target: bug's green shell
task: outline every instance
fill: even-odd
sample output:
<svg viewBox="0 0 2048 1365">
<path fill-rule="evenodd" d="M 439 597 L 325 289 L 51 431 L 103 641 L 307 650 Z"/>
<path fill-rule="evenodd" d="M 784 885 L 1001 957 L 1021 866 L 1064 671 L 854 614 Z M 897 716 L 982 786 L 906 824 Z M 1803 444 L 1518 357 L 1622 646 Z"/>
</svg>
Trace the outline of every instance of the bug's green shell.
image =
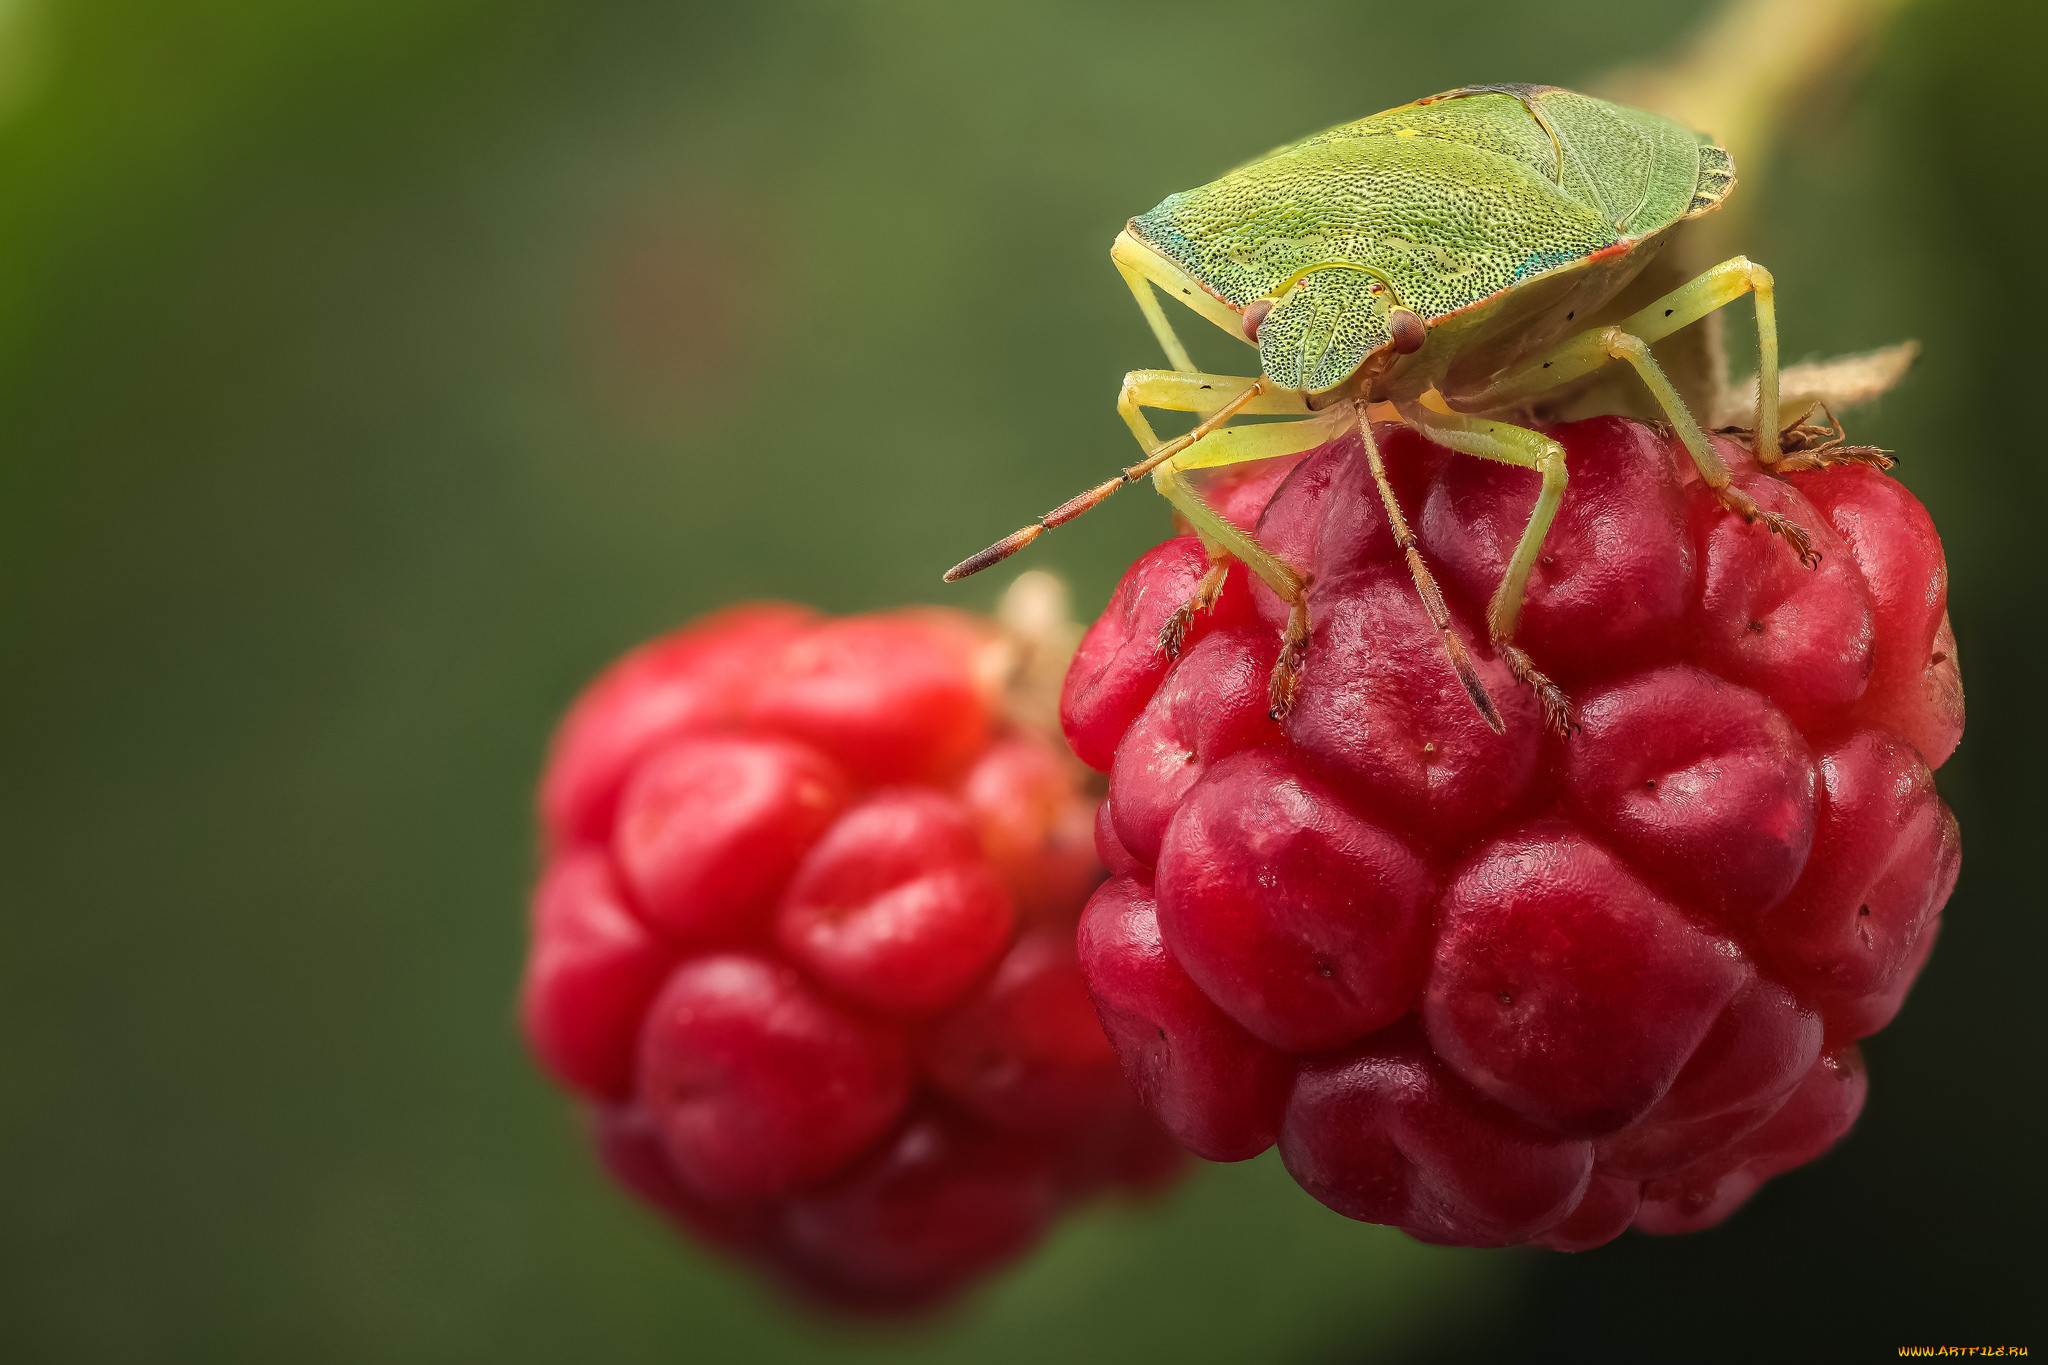
<svg viewBox="0 0 2048 1365">
<path fill-rule="evenodd" d="M 1471 87 L 1372 116 L 1291 144 L 1199 188 L 1175 195 L 1129 223 L 1132 232 L 1234 309 L 1263 298 L 1276 301 L 1259 330 L 1262 369 L 1282 387 L 1318 393 L 1342 382 L 1389 339 L 1384 315 L 1398 303 L 1430 322 L 1474 307 L 1536 279 L 1627 250 L 1685 218 L 1714 207 L 1733 184 L 1732 162 L 1712 141 L 1657 116 L 1552 86 Z"/>
</svg>

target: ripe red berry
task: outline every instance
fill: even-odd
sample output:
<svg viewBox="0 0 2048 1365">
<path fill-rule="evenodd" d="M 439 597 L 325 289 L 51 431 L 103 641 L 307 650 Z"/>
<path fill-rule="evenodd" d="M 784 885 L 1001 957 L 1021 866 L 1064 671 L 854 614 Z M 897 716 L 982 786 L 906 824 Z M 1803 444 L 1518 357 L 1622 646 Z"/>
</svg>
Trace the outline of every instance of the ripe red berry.
<svg viewBox="0 0 2048 1365">
<path fill-rule="evenodd" d="M 964 804 L 933 789 L 883 790 L 846 813 L 818 840 L 784 889 L 774 925 L 783 954 L 829 987 L 886 1015 L 909 1016 L 930 1014 L 954 1002 L 985 973 L 1015 927 L 1011 893 L 990 864 Z"/>
<path fill-rule="evenodd" d="M 1149 1188 L 1173 1172 L 1175 1148 L 1134 1100 L 1092 1009 L 1073 950 L 1074 923 L 1100 872 L 1090 845 L 1092 809 L 1077 766 L 1042 729 L 1013 715 L 1025 641 L 963 614 L 918 610 L 826 621 L 796 607 L 766 605 L 724 611 L 632 652 L 593 683 L 562 723 L 541 789 L 548 863 L 537 890 L 521 1016 L 537 1060 L 592 1108 L 600 1155 L 622 1183 L 689 1231 L 836 1308 L 889 1312 L 936 1303 L 1027 1248 L 1068 1203 L 1106 1187 Z"/>
<path fill-rule="evenodd" d="M 1313 635 L 1291 709 L 1275 721 L 1266 690 L 1286 606 L 1235 566 L 1213 611 L 1197 614 L 1174 659 L 1159 648 L 1159 630 L 1208 567 L 1201 545 L 1183 535 L 1139 558 L 1075 655 L 1061 714 L 1075 752 L 1112 777 L 1096 840 L 1112 875 L 1080 924 L 1081 961 L 1105 1029 L 1150 1111 L 1193 1152 L 1227 1161 L 1277 1145 L 1299 1183 L 1337 1210 L 1442 1243 L 1592 1248 L 1628 1228 L 1680 1232 L 1719 1222 L 1768 1178 L 1822 1153 L 1854 1123 L 1865 1085 L 1854 1042 L 1890 1021 L 1930 949 L 1960 859 L 1956 827 L 1931 778 L 1961 736 L 1962 710 L 1939 538 L 1912 494 L 1871 468 L 1845 465 L 1772 478 L 1731 441 L 1719 442 L 1742 489 L 1810 532 L 1821 563 L 1808 569 L 1780 538 L 1723 510 L 1672 436 L 1619 417 L 1559 426 L 1571 481 L 1531 581 L 1517 640 L 1573 699 L 1577 728 L 1560 737 L 1486 643 L 1485 610 L 1534 503 L 1538 481 L 1526 471 L 1452 455 L 1399 428 L 1381 438 L 1391 477 L 1507 731 L 1496 735 L 1468 703 L 1423 612 L 1354 439 L 1212 491 L 1217 507 L 1308 572 Z"/>
<path fill-rule="evenodd" d="M 654 1122 L 684 1183 L 708 1194 L 738 1197 L 779 1194 L 838 1170 L 891 1126 L 910 1096 L 907 1044 L 899 1032 L 838 1007 L 809 988 L 794 969 L 750 953 L 717 953 L 688 959 L 675 969 L 642 1022 L 635 1099 Z"/>
</svg>

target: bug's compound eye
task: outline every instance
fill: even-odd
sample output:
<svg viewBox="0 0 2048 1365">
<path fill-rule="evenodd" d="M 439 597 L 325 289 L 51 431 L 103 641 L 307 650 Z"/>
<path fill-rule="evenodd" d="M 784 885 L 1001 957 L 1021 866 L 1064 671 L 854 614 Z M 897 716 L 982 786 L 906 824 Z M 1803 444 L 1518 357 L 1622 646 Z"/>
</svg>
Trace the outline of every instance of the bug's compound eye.
<svg viewBox="0 0 2048 1365">
<path fill-rule="evenodd" d="M 1427 338 L 1426 325 L 1418 314 L 1404 307 L 1396 307 L 1388 313 L 1387 320 L 1391 341 L 1396 351 L 1402 354 L 1410 354 L 1422 348 Z"/>
<path fill-rule="evenodd" d="M 1243 310 L 1241 325 L 1244 334 L 1248 341 L 1257 342 L 1259 329 L 1274 306 L 1273 300 L 1261 299 L 1251 303 Z"/>
</svg>

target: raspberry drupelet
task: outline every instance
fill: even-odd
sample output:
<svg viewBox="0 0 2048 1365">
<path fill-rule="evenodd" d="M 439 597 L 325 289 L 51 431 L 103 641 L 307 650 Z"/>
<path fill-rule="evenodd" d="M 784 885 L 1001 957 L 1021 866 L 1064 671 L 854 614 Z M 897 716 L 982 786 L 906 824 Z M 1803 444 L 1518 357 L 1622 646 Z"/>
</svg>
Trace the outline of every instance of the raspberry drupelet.
<svg viewBox="0 0 2048 1365">
<path fill-rule="evenodd" d="M 1287 608 L 1235 565 L 1212 609 L 1180 613 L 1211 565 L 1193 536 L 1165 541 L 1135 563 L 1080 647 L 1066 681 L 1062 718 L 1075 752 L 1111 778 L 1096 841 L 1113 877 L 1093 897 L 1079 931 L 1082 970 L 1127 1074 L 1160 1122 L 1199 1156 L 1241 1161 L 1275 1144 L 1298 1183 L 1333 1209 L 1438 1243 L 1592 1248 L 1628 1228 L 1674 1234 L 1719 1223 L 1770 1177 L 1819 1156 L 1854 1124 L 1866 1086 L 1856 1042 L 1890 1022 L 1929 952 L 1959 864 L 1958 830 L 1931 777 L 1961 737 L 1963 711 L 1940 542 L 1919 501 L 1876 468 L 1845 462 L 1774 478 L 1732 440 L 1716 440 L 1743 491 L 1811 534 L 1814 568 L 1764 525 L 1743 522 L 1702 486 L 1678 440 L 1638 421 L 1599 417 L 1553 428 L 1568 455 L 1569 489 L 1531 579 L 1518 641 L 1571 698 L 1576 724 L 1561 735 L 1487 645 L 1483 614 L 1538 492 L 1528 472 L 1451 454 L 1400 428 L 1380 435 L 1393 483 L 1448 597 L 1456 626 L 1507 724 L 1496 735 L 1467 700 L 1414 591 L 1354 438 L 1210 491 L 1217 508 L 1309 575 L 1312 634 L 1291 703 L 1276 720 L 1266 690 Z"/>
<path fill-rule="evenodd" d="M 629 653 L 577 700 L 558 732 L 540 792 L 547 862 L 536 891 L 521 1009 L 526 1036 L 542 1067 L 588 1106 L 601 1158 L 621 1182 L 696 1237 L 755 1264 L 817 1302 L 855 1312 L 900 1312 L 939 1303 L 1029 1247 L 1066 1205 L 1107 1188 L 1149 1189 L 1172 1176 L 1179 1154 L 1130 1093 L 1086 995 L 1073 948 L 1076 917 L 1099 878 L 1083 771 L 1048 732 L 1060 650 L 1039 644 L 1040 725 L 1028 719 L 1033 636 L 952 611 L 910 610 L 832 620 L 791 605 L 762 604 L 719 612 Z"/>
</svg>

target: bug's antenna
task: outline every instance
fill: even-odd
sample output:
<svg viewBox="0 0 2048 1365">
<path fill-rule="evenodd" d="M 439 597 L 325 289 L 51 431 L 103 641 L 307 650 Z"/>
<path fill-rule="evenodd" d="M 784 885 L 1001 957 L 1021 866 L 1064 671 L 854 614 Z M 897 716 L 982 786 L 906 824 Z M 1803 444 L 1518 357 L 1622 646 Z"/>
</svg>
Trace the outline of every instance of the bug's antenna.
<svg viewBox="0 0 2048 1365">
<path fill-rule="evenodd" d="M 1128 471 L 1078 495 L 1045 514 L 1036 523 L 1025 526 L 957 564 L 945 572 L 942 580 L 951 584 L 990 567 L 1029 545 L 1046 531 L 1073 519 L 1097 505 L 1132 479 L 1132 474 Z"/>
<path fill-rule="evenodd" d="M 1034 542 L 1044 532 L 1072 520 L 1101 503 L 1120 488 L 1147 475 L 1185 449 L 1212 432 L 1265 391 L 1266 381 L 1261 377 L 1186 434 L 1166 442 L 1141 461 L 1123 470 L 1121 474 L 1075 496 L 1026 526 L 955 565 L 942 576 L 949 584 L 991 567 Z"/>
<path fill-rule="evenodd" d="M 1505 734 L 1505 726 L 1497 708 L 1478 675 L 1461 640 L 1455 634 L 1443 595 L 1417 549 L 1415 536 L 1400 509 L 1372 433 L 1370 419 L 1362 404 L 1357 419 L 1369 468 L 1387 512 L 1396 543 L 1403 550 L 1419 597 L 1442 641 L 1454 673 L 1476 710 L 1496 734 Z"/>
</svg>

